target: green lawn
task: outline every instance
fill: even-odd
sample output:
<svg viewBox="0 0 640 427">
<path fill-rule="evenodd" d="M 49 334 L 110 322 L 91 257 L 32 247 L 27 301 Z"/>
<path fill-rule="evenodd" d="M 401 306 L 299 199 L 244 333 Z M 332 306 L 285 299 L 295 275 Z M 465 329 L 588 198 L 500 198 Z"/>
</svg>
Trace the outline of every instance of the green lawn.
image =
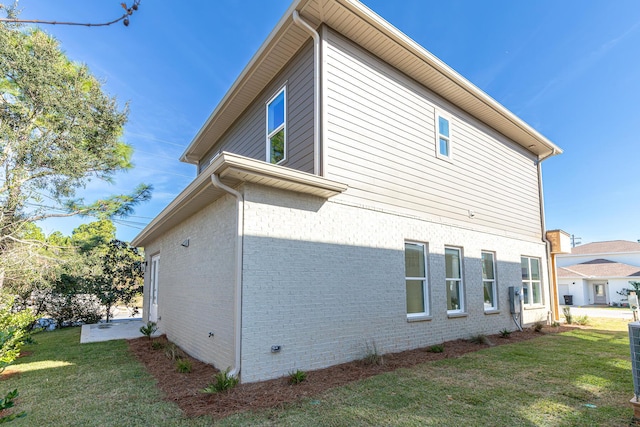
<svg viewBox="0 0 640 427">
<path fill-rule="evenodd" d="M 530 341 L 487 349 L 456 359 L 448 359 L 377 376 L 286 407 L 258 413 L 239 414 L 220 421 L 219 425 L 336 426 L 352 425 L 479 426 L 621 426 L 629 425 L 632 415 L 628 402 L 633 392 L 626 323 L 618 320 L 596 322 L 593 329 L 573 331 L 557 335 L 545 335 Z M 25 348 L 34 352 L 31 356 L 20 359 L 11 369 L 22 371 L 22 375 L 0 381 L 3 389 L 19 388 L 21 395 L 18 405 L 28 416 L 11 424 L 17 426 L 100 425 L 155 426 L 210 425 L 210 419 L 184 419 L 176 405 L 162 401 L 150 378 L 139 364 L 128 355 L 124 341 L 79 345 L 79 329 L 69 329 L 35 336 L 39 343 Z"/>
</svg>

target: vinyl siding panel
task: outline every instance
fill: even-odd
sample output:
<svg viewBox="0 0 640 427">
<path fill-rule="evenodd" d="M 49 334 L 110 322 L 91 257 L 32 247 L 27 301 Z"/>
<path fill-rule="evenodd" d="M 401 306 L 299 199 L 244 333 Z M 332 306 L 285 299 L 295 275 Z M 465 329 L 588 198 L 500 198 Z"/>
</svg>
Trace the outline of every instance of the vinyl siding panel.
<svg viewBox="0 0 640 427">
<path fill-rule="evenodd" d="M 536 156 L 454 106 L 329 28 L 323 30 L 325 39 L 323 57 L 326 84 L 324 88 L 325 116 L 326 177 L 346 183 L 350 188 L 341 198 L 346 202 L 392 210 L 538 241 L 540 237 L 540 221 Z M 452 161 L 436 158 L 435 125 L 434 113 L 437 109 L 450 117 Z M 469 211 L 474 211 L 474 217 L 470 219 Z"/>
<path fill-rule="evenodd" d="M 207 153 L 199 163 L 199 172 L 204 169 L 218 152 L 227 151 L 260 160 L 266 160 L 266 102 L 286 84 L 287 90 L 287 147 L 286 160 L 280 164 L 301 171 L 313 173 L 313 119 L 313 92 L 314 88 L 313 75 L 313 43 L 307 42 L 298 53 L 282 71 L 265 89 L 243 113 L 234 124 Z"/>
</svg>

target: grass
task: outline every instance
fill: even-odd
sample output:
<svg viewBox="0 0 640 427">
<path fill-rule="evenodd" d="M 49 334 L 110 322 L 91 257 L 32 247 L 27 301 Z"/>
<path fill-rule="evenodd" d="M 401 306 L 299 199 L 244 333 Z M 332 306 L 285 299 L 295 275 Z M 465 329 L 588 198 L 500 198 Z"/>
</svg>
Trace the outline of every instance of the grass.
<svg viewBox="0 0 640 427">
<path fill-rule="evenodd" d="M 543 335 L 533 340 L 489 348 L 454 359 L 446 359 L 380 375 L 323 393 L 298 403 L 266 411 L 238 414 L 220 421 L 215 425 L 228 426 L 256 425 L 261 426 L 360 426 L 377 425 L 438 426 L 481 425 L 504 426 L 627 426 L 633 415 L 628 403 L 633 393 L 626 321 L 591 319 L 590 329 L 578 329 L 558 335 Z M 37 344 L 25 349 L 34 351 L 33 355 L 20 359 L 14 369 L 21 370 L 23 375 L 0 380 L 0 386 L 7 390 L 18 387 L 21 394 L 17 408 L 28 412 L 27 418 L 13 422 L 11 426 L 96 425 L 128 425 L 187 426 L 210 425 L 210 419 L 183 419 L 176 405 L 162 400 L 151 379 L 137 362 L 129 356 L 123 341 L 78 345 L 79 333 L 76 329 L 36 335 Z"/>
</svg>

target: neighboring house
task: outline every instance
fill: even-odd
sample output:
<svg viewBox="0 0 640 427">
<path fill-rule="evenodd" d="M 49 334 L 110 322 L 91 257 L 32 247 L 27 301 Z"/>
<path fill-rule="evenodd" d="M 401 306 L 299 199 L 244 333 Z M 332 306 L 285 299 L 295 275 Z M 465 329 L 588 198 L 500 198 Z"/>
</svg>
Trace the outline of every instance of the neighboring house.
<svg viewBox="0 0 640 427">
<path fill-rule="evenodd" d="M 543 213 L 540 162 L 562 150 L 357 0 L 296 0 L 288 10 L 180 158 L 197 166 L 198 176 L 132 242 L 145 248 L 147 263 L 144 302 L 145 314 L 173 341 L 190 354 L 221 369 L 231 368 L 244 383 L 278 377 L 297 369 L 312 370 L 361 358 L 374 346 L 381 353 L 395 352 L 515 327 L 509 308 L 508 286 L 524 286 L 523 323 L 548 319 L 551 307 Z"/>
<path fill-rule="evenodd" d="M 560 254 L 556 256 L 557 274 L 559 299 L 563 304 L 565 295 L 571 296 L 573 305 L 616 305 L 627 303 L 627 297 L 619 294 L 631 287 L 628 282 L 633 281 L 640 282 L 640 243 L 636 242 L 620 240 L 611 241 L 597 242 L 577 246 L 572 249 L 570 254 Z"/>
</svg>

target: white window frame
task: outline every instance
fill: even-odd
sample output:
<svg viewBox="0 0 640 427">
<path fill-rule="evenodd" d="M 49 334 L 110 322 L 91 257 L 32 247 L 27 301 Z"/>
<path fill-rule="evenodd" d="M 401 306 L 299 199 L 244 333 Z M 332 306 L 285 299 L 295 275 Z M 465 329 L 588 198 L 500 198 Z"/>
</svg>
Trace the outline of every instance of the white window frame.
<svg viewBox="0 0 640 427">
<path fill-rule="evenodd" d="M 483 298 L 484 300 L 485 285 L 489 282 L 492 286 L 492 295 L 493 305 L 487 306 L 485 301 L 484 303 L 484 308 L 485 312 L 490 311 L 498 311 L 497 288 L 498 283 L 497 281 L 496 260 L 495 253 L 490 251 L 481 251 L 481 257 L 482 267 L 484 268 L 484 255 L 490 255 L 492 264 L 493 275 L 493 279 L 486 279 L 483 273 L 482 280 L 482 288 Z"/>
<path fill-rule="evenodd" d="M 271 160 L 271 138 L 276 134 L 282 130 L 284 130 L 283 152 L 283 158 L 276 163 L 275 164 L 279 164 L 283 162 L 287 159 L 287 97 L 286 84 L 276 92 L 265 104 L 265 116 L 266 124 L 265 122 L 266 144 L 266 161 L 273 164 Z M 272 131 L 269 133 L 269 105 L 273 102 L 281 95 L 279 94 L 283 94 L 284 104 L 283 123 Z"/>
<path fill-rule="evenodd" d="M 523 296 L 523 302 L 525 306 L 532 307 L 539 307 L 544 305 L 544 296 L 542 292 L 542 261 L 540 257 L 523 256 L 521 258 L 521 269 L 522 267 L 522 261 L 526 259 L 527 261 L 527 278 L 522 278 Z M 539 269 L 538 273 L 540 278 L 537 280 L 532 280 L 531 267 L 531 262 L 533 259 L 537 260 Z M 538 293 L 540 296 L 540 302 L 533 302 L 533 287 L 538 286 Z"/>
<path fill-rule="evenodd" d="M 450 115 L 441 111 L 443 110 L 436 109 L 434 114 L 435 126 L 434 125 L 435 132 L 435 147 L 436 157 L 445 160 L 451 161 L 453 158 L 453 146 L 452 142 L 453 138 L 452 119 Z M 444 119 L 448 122 L 449 128 L 449 135 L 445 136 L 441 134 L 440 123 L 440 118 Z M 441 153 L 440 148 L 440 138 L 446 139 L 448 147 L 448 154 L 446 155 Z"/>
<path fill-rule="evenodd" d="M 445 277 L 445 282 L 446 292 L 445 292 L 447 300 L 447 314 L 454 314 L 465 313 L 465 297 L 464 293 L 463 268 L 463 255 L 462 248 L 450 246 L 445 246 L 445 276 L 446 276 L 446 262 L 447 250 L 454 250 L 458 252 L 458 258 L 460 277 L 454 278 L 452 277 Z M 459 300 L 458 309 L 449 309 L 449 281 L 456 281 L 458 289 Z"/>
<path fill-rule="evenodd" d="M 425 243 L 410 241 L 405 241 L 405 252 L 407 245 L 414 245 L 422 248 L 424 267 L 424 277 L 418 277 L 406 276 L 406 262 L 405 265 L 405 293 L 407 293 L 407 281 L 411 280 L 414 281 L 422 281 L 422 289 L 424 306 L 422 312 L 414 313 L 408 313 L 408 308 L 405 304 L 405 309 L 407 309 L 407 319 L 423 318 L 429 316 L 429 310 L 430 306 L 429 301 L 428 276 L 427 251 L 428 249 Z"/>
</svg>

